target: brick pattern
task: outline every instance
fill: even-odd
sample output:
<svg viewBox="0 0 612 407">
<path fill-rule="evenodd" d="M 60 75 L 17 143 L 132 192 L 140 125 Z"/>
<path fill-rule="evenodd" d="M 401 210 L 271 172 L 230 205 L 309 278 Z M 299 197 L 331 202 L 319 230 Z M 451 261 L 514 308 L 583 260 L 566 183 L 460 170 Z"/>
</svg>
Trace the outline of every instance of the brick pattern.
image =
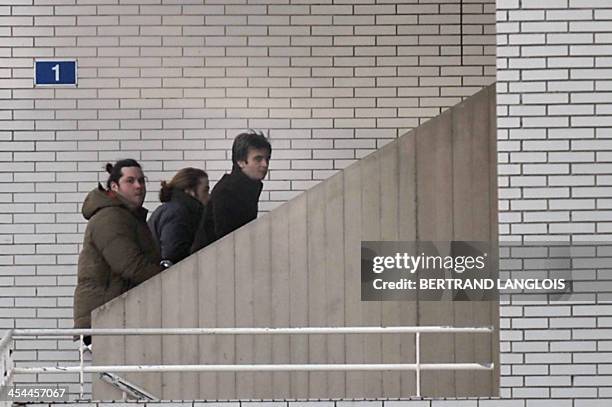
<svg viewBox="0 0 612 407">
<path fill-rule="evenodd" d="M 284 1 L 120 0 L 4 0 L 0 12 L 0 328 L 72 327 L 72 296 L 76 279 L 76 263 L 84 225 L 79 209 L 85 194 L 104 178 L 103 163 L 129 156 L 141 161 L 150 180 L 146 206 L 154 210 L 159 180 L 170 178 L 177 169 L 190 165 L 206 168 L 213 182 L 228 170 L 232 137 L 245 128 L 261 128 L 270 135 L 274 150 L 271 168 L 262 197 L 261 209 L 265 212 L 290 198 L 494 81 L 495 71 L 495 0 L 475 0 L 461 6 L 457 0 L 375 1 L 288 0 Z M 32 82 L 34 58 L 76 58 L 78 62 L 78 88 L 34 88 Z M 62 362 L 74 360 L 73 342 L 44 339 L 17 352 L 18 361 Z M 28 377 L 23 380 L 77 381 L 77 374 L 58 377 Z"/>
<path fill-rule="evenodd" d="M 408 4 L 368 1 L 338 3 L 293 1 L 282 4 L 241 4 L 247 1 L 195 2 L 99 0 L 75 5 L 73 1 L 5 0 L 0 7 L 0 312 L 0 327 L 70 327 L 77 255 L 84 225 L 78 211 L 85 193 L 104 175 L 100 170 L 104 162 L 129 155 L 142 160 L 151 181 L 147 206 L 154 209 L 157 183 L 185 165 L 205 167 L 215 181 L 227 168 L 231 138 L 246 127 L 264 128 L 272 138 L 275 154 L 261 207 L 265 211 L 283 202 L 494 80 L 493 56 L 497 47 L 500 224 L 500 239 L 525 241 L 551 238 L 575 241 L 610 240 L 611 175 L 610 104 L 611 5 L 605 0 L 497 0 L 497 45 L 492 41 L 494 1 L 463 2 L 463 36 L 459 36 L 458 0 L 421 1 Z M 414 401 L 411 406 L 608 406 L 612 397 L 612 336 L 609 305 L 592 303 L 611 300 L 609 292 L 583 303 L 533 304 L 507 303 L 501 308 L 502 400 Z M 79 58 L 79 87 L 75 89 L 32 88 L 33 57 Z M 16 355 L 19 361 L 74 361 L 73 342 L 41 339 L 22 348 Z M 25 377 L 24 381 L 77 382 L 77 374 Z"/>
<path fill-rule="evenodd" d="M 497 7 L 498 125 L 500 221 L 500 240 L 525 241 L 601 242 L 599 247 L 586 247 L 586 260 L 576 260 L 573 266 L 582 281 L 574 287 L 585 291 L 572 302 L 522 304 L 515 298 L 501 307 L 502 397 L 527 400 L 527 405 L 598 406 L 612 404 L 612 331 L 610 327 L 610 291 L 608 263 L 611 219 L 609 211 L 612 190 L 608 185 L 612 178 L 610 128 L 612 124 L 610 82 L 612 42 L 612 3 L 594 0 L 498 0 Z M 512 259 L 521 267 L 526 267 L 526 260 Z"/>
</svg>

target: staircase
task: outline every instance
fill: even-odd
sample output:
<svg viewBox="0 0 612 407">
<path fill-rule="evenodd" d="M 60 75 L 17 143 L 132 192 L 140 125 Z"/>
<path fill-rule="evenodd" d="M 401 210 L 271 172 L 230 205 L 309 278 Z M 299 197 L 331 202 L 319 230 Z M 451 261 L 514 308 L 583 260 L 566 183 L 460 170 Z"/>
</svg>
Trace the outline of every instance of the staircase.
<svg viewBox="0 0 612 407">
<path fill-rule="evenodd" d="M 428 334 L 422 338 L 421 362 L 494 362 L 494 371 L 422 371 L 422 395 L 434 397 L 497 396 L 499 384 L 498 305 L 496 301 L 464 302 L 403 301 L 365 302 L 360 301 L 360 241 L 365 240 L 437 241 L 460 240 L 497 241 L 495 84 L 490 86 L 454 107 L 390 143 L 290 201 L 204 249 L 93 312 L 93 328 L 164 327 L 269 327 L 446 325 L 461 326 L 495 326 L 494 335 Z M 94 365 L 296 363 L 415 363 L 414 334 L 365 334 L 361 335 L 205 336 L 107 336 L 94 338 Z M 415 395 L 415 372 L 384 372 L 128 373 L 124 378 L 161 399 L 212 400 L 407 398 Z M 121 391 L 97 379 L 93 384 L 93 398 L 99 400 L 121 399 Z"/>
</svg>

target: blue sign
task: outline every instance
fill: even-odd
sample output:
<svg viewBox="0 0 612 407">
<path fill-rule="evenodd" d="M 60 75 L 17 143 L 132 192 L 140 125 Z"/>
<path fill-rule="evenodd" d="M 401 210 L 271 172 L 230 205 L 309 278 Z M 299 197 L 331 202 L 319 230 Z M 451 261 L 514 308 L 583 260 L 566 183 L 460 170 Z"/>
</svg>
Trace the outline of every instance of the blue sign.
<svg viewBox="0 0 612 407">
<path fill-rule="evenodd" d="M 77 75 L 77 68 L 75 60 L 68 60 L 54 61 L 46 60 L 44 61 L 35 61 L 35 85 L 42 85 L 51 86 L 56 85 L 65 86 L 76 85 Z"/>
</svg>

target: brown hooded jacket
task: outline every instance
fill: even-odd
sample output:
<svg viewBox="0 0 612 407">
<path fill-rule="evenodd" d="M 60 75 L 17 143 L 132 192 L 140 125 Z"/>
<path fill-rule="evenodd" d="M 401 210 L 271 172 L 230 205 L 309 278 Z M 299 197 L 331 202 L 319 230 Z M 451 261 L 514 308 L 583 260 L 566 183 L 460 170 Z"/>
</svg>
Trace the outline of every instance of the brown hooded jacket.
<svg viewBox="0 0 612 407">
<path fill-rule="evenodd" d="M 147 209 L 135 208 L 115 193 L 106 191 L 100 186 L 87 195 L 82 208 L 82 214 L 88 222 L 84 237 L 83 246 L 78 262 L 78 279 L 74 297 L 74 328 L 91 328 L 91 311 L 160 272 L 160 253 L 152 237 L 146 222 Z"/>
</svg>

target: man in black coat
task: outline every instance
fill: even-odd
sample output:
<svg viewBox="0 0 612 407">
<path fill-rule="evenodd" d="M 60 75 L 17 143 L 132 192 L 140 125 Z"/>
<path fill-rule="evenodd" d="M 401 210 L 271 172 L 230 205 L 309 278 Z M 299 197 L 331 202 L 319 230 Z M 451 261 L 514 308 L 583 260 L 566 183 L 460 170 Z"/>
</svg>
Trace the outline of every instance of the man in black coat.
<svg viewBox="0 0 612 407">
<path fill-rule="evenodd" d="M 233 166 L 230 174 L 225 174 L 217 183 L 213 189 L 207 206 L 192 247 L 192 253 L 206 246 L 237 229 L 256 218 L 258 211 L 258 201 L 263 186 L 262 179 L 266 176 L 271 155 L 271 145 L 265 136 L 260 132 L 249 131 L 238 135 L 234 140 L 232 148 L 232 158 Z"/>
</svg>

